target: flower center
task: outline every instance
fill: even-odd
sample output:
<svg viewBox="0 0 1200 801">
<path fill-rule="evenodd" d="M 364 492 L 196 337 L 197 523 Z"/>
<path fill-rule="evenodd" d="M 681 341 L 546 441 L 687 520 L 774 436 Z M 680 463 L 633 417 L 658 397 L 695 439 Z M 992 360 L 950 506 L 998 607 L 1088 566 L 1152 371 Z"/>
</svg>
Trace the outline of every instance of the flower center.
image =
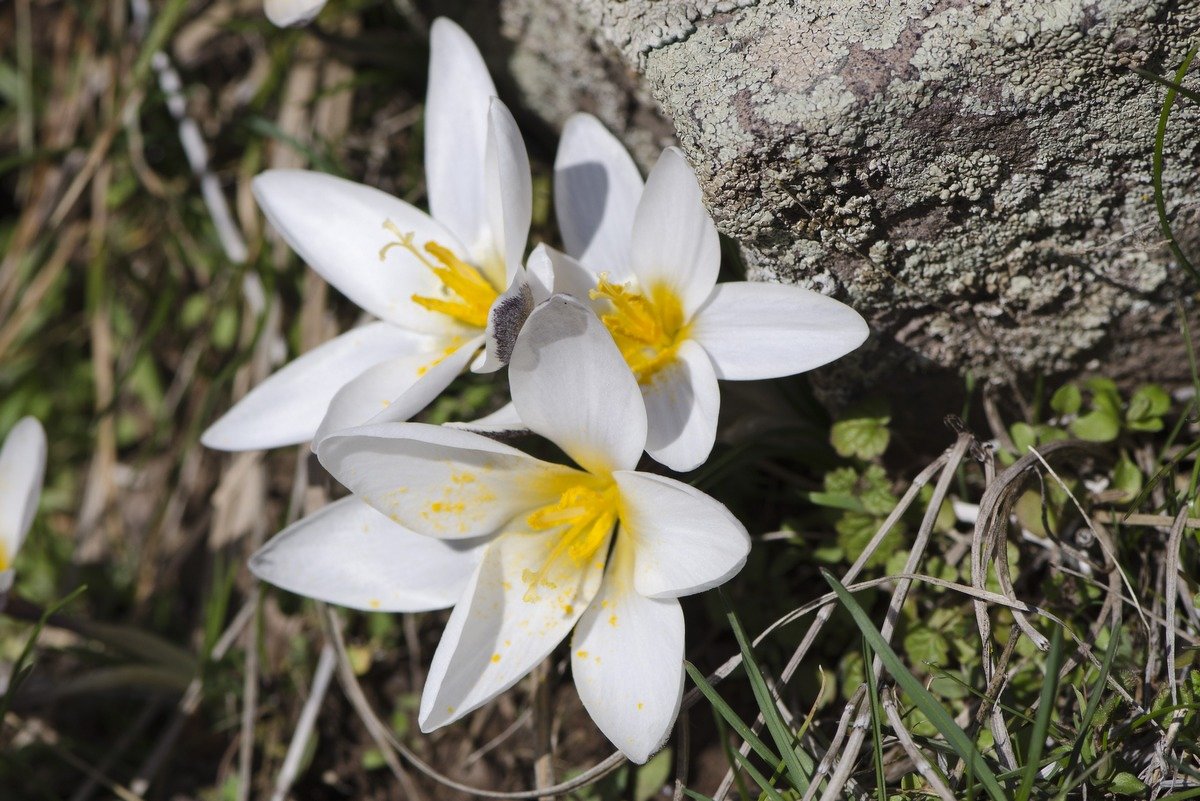
<svg viewBox="0 0 1200 801">
<path fill-rule="evenodd" d="M 546 531 L 557 528 L 564 528 L 540 568 L 535 571 L 527 569 L 522 572 L 522 580 L 528 585 L 524 598 L 527 603 L 540 600 L 539 588 L 556 589 L 557 585 L 550 577 L 552 569 L 563 557 L 568 557 L 576 568 L 581 568 L 592 559 L 606 542 L 618 518 L 619 491 L 615 483 L 610 481 L 600 485 L 575 484 L 565 490 L 556 503 L 541 507 L 529 514 L 526 522 L 533 531 Z"/>
<path fill-rule="evenodd" d="M 407 251 L 442 281 L 446 297 L 431 297 L 414 294 L 411 298 L 413 302 L 427 309 L 447 315 L 459 321 L 478 328 L 486 327 L 489 311 L 498 294 L 497 290 L 476 268 L 465 262 L 443 245 L 431 240 L 424 245 L 424 254 L 415 246 L 414 232 L 403 232 L 388 219 L 383 227 L 396 237 L 396 241 L 388 243 L 380 251 L 380 261 L 384 260 L 391 249 L 399 247 Z"/>
<path fill-rule="evenodd" d="M 648 293 L 644 293 L 628 284 L 615 284 L 607 281 L 607 274 L 601 273 L 597 287 L 588 293 L 592 300 L 605 299 L 610 303 L 612 311 L 601 316 L 601 320 L 612 336 L 627 363 L 640 384 L 647 384 L 657 372 L 674 360 L 679 346 L 688 336 L 688 327 L 685 323 L 682 304 L 677 294 L 664 284 L 654 284 Z"/>
<path fill-rule="evenodd" d="M 5 543 L 0 539 L 0 571 L 8 570 L 9 565 L 9 555 Z"/>
</svg>

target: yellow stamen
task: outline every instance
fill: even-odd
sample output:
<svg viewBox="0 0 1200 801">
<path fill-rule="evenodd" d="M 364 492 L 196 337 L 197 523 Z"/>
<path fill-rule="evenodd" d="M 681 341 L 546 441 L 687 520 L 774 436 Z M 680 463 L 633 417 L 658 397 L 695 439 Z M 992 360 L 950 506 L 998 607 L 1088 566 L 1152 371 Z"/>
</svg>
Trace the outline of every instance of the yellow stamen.
<svg viewBox="0 0 1200 801">
<path fill-rule="evenodd" d="M 565 555 L 581 570 L 605 544 L 617 520 L 619 493 L 616 484 L 609 481 L 604 483 L 576 484 L 567 488 L 556 503 L 547 505 L 536 510 L 527 517 L 527 523 L 533 531 L 545 531 L 565 526 L 538 571 L 523 570 L 522 580 L 529 586 L 523 598 L 528 602 L 539 601 L 538 587 L 544 587 L 552 590 L 558 587 L 549 577 L 554 565 Z"/>
<path fill-rule="evenodd" d="M 384 222 L 384 228 L 396 237 L 396 241 L 388 243 L 379 252 L 381 262 L 391 250 L 398 247 L 407 251 L 442 281 L 447 297 L 431 297 L 414 294 L 411 298 L 413 302 L 427 309 L 447 315 L 459 321 L 478 328 L 486 326 L 489 311 L 499 292 L 476 268 L 461 259 L 449 249 L 435 241 L 426 242 L 423 254 L 414 243 L 414 233 L 401 231 L 394 223 L 389 220 Z M 433 257 L 432 261 L 425 253 Z"/>
<path fill-rule="evenodd" d="M 600 317 L 640 384 L 647 384 L 656 373 L 674 360 L 679 346 L 688 336 L 688 327 L 685 323 L 682 304 L 677 294 L 664 284 L 654 284 L 646 294 L 627 284 L 615 284 L 607 281 L 607 275 L 602 273 L 596 288 L 588 293 L 592 300 L 605 299 L 611 304 L 612 311 Z"/>
</svg>

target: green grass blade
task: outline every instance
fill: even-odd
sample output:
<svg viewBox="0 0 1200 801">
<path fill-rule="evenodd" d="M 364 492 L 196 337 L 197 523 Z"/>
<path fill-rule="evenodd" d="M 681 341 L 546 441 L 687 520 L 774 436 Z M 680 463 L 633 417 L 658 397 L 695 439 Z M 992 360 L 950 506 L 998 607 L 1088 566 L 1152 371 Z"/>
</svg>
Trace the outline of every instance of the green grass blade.
<svg viewBox="0 0 1200 801">
<path fill-rule="evenodd" d="M 810 774 L 801 763 L 796 751 L 795 736 L 777 708 L 773 698 L 755 658 L 748 638 L 735 613 L 730 609 L 727 615 L 742 653 L 742 662 L 753 692 L 769 731 L 783 760 L 793 787 L 802 792 L 808 789 Z"/>
<path fill-rule="evenodd" d="M 1028 801 L 1040 767 L 1040 762 L 1058 688 L 1058 672 L 1062 662 L 1063 652 L 1063 641 L 1062 628 L 1057 625 L 1053 631 L 1050 648 L 1044 668 L 1044 678 L 1039 700 L 1039 706 L 1032 730 L 1028 753 L 1025 762 L 1022 779 L 1015 797 L 1017 801 Z"/>
<path fill-rule="evenodd" d="M 55 615 L 87 590 L 86 585 L 81 585 L 57 603 L 45 609 L 33 629 L 16 661 L 12 664 L 11 676 L 7 689 L 0 697 L 0 723 L 4 720 L 16 691 L 32 671 L 33 666 L 31 662 L 34 648 L 46 623 Z"/>
<path fill-rule="evenodd" d="M 717 692 L 698 669 L 689 662 L 685 661 L 684 666 L 692 680 L 714 709 L 739 736 L 750 745 L 753 751 L 769 764 L 776 764 L 780 761 L 778 756 L 760 739 Z"/>
<path fill-rule="evenodd" d="M 999 784 L 994 774 L 974 744 L 943 707 L 907 669 L 899 657 L 874 626 L 867 614 L 843 585 L 828 570 L 821 570 L 824 576 L 890 674 L 926 717 L 938 730 L 983 786 L 993 801 L 1008 801 L 1008 795 Z"/>
<path fill-rule="evenodd" d="M 780 792 L 751 762 L 748 757 L 744 757 L 740 752 L 734 750 L 733 754 L 739 765 L 751 778 L 759 787 L 764 794 L 772 801 L 786 801 L 784 797 Z"/>
<path fill-rule="evenodd" d="M 881 723 L 883 715 L 879 695 L 878 684 L 870 667 L 873 663 L 873 652 L 868 642 L 864 638 L 863 643 L 863 655 L 871 714 L 871 719 L 873 738 L 873 746 L 872 750 L 876 776 L 876 790 L 879 801 L 887 801 L 887 794 L 882 747 L 882 727 Z"/>
<path fill-rule="evenodd" d="M 1092 695 L 1085 710 L 1081 723 L 1078 735 L 1073 745 L 1064 776 L 1070 776 L 1074 771 L 1082 754 L 1085 739 L 1089 734 L 1092 722 L 1099 707 L 1108 678 L 1111 672 L 1115 656 L 1118 649 L 1120 631 L 1119 620 L 1115 620 L 1110 630 L 1110 637 L 1100 672 L 1092 689 Z"/>
<path fill-rule="evenodd" d="M 1171 251 L 1182 267 L 1186 269 L 1193 279 L 1200 283 L 1200 273 L 1183 252 L 1176 240 L 1167 213 L 1162 180 L 1163 168 L 1163 156 L 1166 131 L 1178 89 L 1172 85 L 1167 91 L 1159 118 L 1154 147 L 1152 165 L 1152 179 L 1154 199 L 1161 227 Z M 1174 84 L 1181 85 L 1200 46 L 1195 44 L 1188 52 L 1175 75 Z"/>
</svg>

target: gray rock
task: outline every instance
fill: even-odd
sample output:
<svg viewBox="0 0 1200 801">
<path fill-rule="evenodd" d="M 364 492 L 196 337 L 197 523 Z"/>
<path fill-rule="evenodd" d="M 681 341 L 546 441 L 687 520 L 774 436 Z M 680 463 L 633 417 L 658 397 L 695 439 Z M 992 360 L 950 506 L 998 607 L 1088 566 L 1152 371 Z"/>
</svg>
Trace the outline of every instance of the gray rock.
<svg viewBox="0 0 1200 801">
<path fill-rule="evenodd" d="M 1200 0 L 1047 0 L 1043 2 L 984 0 L 502 0 L 497 14 L 510 76 L 525 105 L 555 125 L 577 108 L 594 112 L 627 142 L 645 166 L 668 139 L 656 101 L 698 173 L 719 229 L 742 244 L 751 278 L 794 282 L 839 296 L 863 312 L 880 333 L 876 348 L 943 368 L 1000 378 L 1086 369 L 1102 359 L 1105 373 L 1171 380 L 1187 373 L 1172 299 L 1193 286 L 1162 244 L 1151 192 L 1151 153 L 1163 89 L 1130 72 L 1134 66 L 1169 75 L 1200 32 Z M 1167 140 L 1166 195 L 1184 251 L 1197 255 L 1198 108 L 1186 100 L 1177 105 Z M 858 360 L 865 370 L 886 359 L 867 353 Z"/>
</svg>

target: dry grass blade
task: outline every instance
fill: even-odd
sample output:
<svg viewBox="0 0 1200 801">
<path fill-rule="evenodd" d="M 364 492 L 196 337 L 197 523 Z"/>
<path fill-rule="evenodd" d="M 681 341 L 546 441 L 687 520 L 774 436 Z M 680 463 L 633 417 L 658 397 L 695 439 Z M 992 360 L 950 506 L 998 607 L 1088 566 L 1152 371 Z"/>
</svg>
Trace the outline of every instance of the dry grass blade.
<svg viewBox="0 0 1200 801">
<path fill-rule="evenodd" d="M 955 801 L 955 796 L 915 743 L 903 722 L 899 713 L 894 693 L 890 688 L 884 688 L 881 693 L 881 703 L 889 723 L 896 735 L 901 746 L 931 790 L 943 801 Z"/>
<path fill-rule="evenodd" d="M 304 752 L 311 737 L 318 713 L 326 695 L 336 664 L 336 652 L 333 646 L 327 643 L 322 649 L 315 668 L 309 694 L 296 725 L 293 737 L 286 754 L 271 796 L 271 801 L 285 801 L 288 794 L 298 775 Z"/>
</svg>

